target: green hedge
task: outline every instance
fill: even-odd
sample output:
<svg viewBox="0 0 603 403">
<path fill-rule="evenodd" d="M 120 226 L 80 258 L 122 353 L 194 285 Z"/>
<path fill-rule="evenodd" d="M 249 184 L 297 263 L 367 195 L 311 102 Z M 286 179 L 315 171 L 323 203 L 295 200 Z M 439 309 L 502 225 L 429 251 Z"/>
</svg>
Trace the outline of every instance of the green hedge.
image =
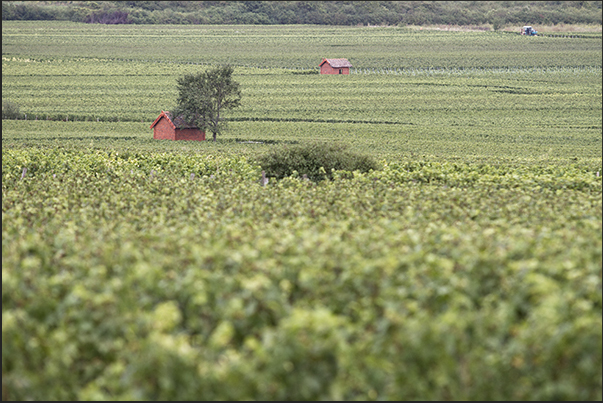
<svg viewBox="0 0 603 403">
<path fill-rule="evenodd" d="M 273 177 L 279 179 L 296 174 L 301 176 L 306 175 L 308 179 L 315 180 L 333 179 L 333 171 L 345 171 L 349 173 L 355 171 L 366 172 L 379 169 L 379 164 L 369 156 L 350 152 L 347 145 L 336 143 L 313 142 L 304 145 L 284 146 L 258 157 L 257 161 L 265 172 L 267 177 Z"/>
</svg>

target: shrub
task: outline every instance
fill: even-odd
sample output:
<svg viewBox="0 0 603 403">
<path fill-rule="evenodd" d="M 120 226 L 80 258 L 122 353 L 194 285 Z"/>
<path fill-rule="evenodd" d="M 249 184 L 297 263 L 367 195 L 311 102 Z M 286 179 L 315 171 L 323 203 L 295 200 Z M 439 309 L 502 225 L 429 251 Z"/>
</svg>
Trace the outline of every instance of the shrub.
<svg viewBox="0 0 603 403">
<path fill-rule="evenodd" d="M 292 69 L 291 74 L 298 75 L 317 75 L 321 72 L 320 71 L 316 69 L 312 69 L 310 70 L 293 70 Z"/>
<path fill-rule="evenodd" d="M 379 169 L 377 162 L 367 155 L 356 154 L 348 150 L 348 146 L 343 144 L 334 144 L 316 142 L 292 147 L 283 147 L 258 157 L 258 162 L 268 177 L 273 177 L 279 179 L 292 175 L 295 171 L 300 175 L 306 175 L 310 179 L 316 181 L 327 178 L 332 179 L 332 170 L 352 172 L 354 171 L 366 172 Z"/>
<path fill-rule="evenodd" d="M 15 104 L 9 101 L 4 101 L 3 99 L 2 106 L 2 119 L 19 119 L 23 117 L 23 115 L 20 111 L 20 108 Z"/>
</svg>

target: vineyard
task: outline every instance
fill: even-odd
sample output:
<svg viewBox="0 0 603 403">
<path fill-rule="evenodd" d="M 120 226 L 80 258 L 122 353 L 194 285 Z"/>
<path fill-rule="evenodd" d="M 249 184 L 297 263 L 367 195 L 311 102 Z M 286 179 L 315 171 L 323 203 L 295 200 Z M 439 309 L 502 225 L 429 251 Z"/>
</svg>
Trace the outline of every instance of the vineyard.
<svg viewBox="0 0 603 403">
<path fill-rule="evenodd" d="M 601 400 L 602 315 L 601 34 L 578 38 L 524 38 L 500 32 L 430 32 L 380 27 L 258 26 L 96 26 L 71 23 L 3 22 L 2 96 L 20 107 L 21 118 L 2 122 L 2 286 L 3 400 L 411 400 Z M 176 77 L 221 63 L 232 63 L 243 93 L 242 106 L 229 114 L 230 130 L 213 142 L 154 141 L 149 126 L 159 113 L 174 106 Z M 378 161 L 378 168 L 369 172 L 334 172 L 330 179 L 314 182 L 299 173 L 264 183 L 258 157 L 276 149 L 318 141 L 343 144 Z M 347 57 L 355 67 L 348 77 L 317 75 L 321 57 Z"/>
</svg>

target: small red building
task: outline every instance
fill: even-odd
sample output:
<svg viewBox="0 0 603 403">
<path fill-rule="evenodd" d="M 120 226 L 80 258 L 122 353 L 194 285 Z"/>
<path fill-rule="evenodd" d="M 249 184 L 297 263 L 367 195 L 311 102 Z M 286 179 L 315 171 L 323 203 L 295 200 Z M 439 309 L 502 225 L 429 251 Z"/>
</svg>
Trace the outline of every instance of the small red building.
<svg viewBox="0 0 603 403">
<path fill-rule="evenodd" d="M 198 128 L 185 122 L 181 117 L 173 118 L 169 112 L 162 111 L 158 118 L 154 121 L 150 127 L 154 130 L 154 139 L 171 140 L 188 140 L 205 141 L 205 133 Z"/>
<path fill-rule="evenodd" d="M 328 59 L 324 58 L 320 64 L 320 74 L 349 74 L 351 70 L 349 70 L 352 66 L 350 62 L 344 58 L 332 59 Z"/>
</svg>

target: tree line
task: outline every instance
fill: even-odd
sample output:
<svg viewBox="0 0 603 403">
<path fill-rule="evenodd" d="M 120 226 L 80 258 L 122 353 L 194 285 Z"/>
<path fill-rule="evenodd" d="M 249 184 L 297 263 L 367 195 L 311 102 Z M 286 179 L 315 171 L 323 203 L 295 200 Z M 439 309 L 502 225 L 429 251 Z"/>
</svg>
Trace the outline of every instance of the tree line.
<svg viewBox="0 0 603 403">
<path fill-rule="evenodd" d="M 596 1 L 412 1 L 198 1 L 46 1 L 26 2 L 2 1 L 2 20 L 59 20 L 90 23 L 117 24 L 308 24 L 335 25 L 432 25 L 436 24 L 463 25 L 478 25 L 491 24 L 496 28 L 507 25 L 538 24 L 602 24 L 602 1 Z"/>
</svg>

